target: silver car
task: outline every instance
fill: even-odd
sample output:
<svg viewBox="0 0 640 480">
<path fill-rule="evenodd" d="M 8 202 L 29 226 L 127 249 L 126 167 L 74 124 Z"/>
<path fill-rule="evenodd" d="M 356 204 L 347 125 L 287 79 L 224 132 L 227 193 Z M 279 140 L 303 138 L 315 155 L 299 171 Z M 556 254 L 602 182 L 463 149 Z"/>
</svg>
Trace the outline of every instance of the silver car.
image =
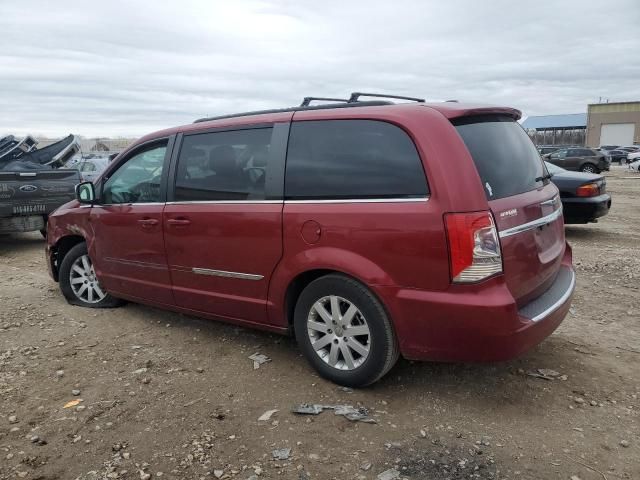
<svg viewBox="0 0 640 480">
<path fill-rule="evenodd" d="M 73 168 L 79 170 L 82 182 L 89 181 L 94 182 L 109 164 L 109 157 L 94 157 L 96 158 L 83 159 L 73 165 Z"/>
</svg>

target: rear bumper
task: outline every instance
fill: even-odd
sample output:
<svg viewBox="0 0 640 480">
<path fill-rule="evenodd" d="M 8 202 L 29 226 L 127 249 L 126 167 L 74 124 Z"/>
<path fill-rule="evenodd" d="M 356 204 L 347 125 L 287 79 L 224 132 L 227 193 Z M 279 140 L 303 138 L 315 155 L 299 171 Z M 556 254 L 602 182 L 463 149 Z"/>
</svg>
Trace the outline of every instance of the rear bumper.
<svg viewBox="0 0 640 480">
<path fill-rule="evenodd" d="M 586 223 L 591 222 L 598 218 L 608 214 L 612 202 L 610 194 L 603 194 L 595 197 L 583 198 L 561 198 L 564 212 L 565 223 Z"/>
<path fill-rule="evenodd" d="M 551 334 L 562 322 L 569 310 L 575 285 L 575 276 L 572 265 L 571 249 L 567 246 L 560 271 L 555 281 L 545 293 L 529 304 L 519 309 L 501 277 L 483 283 L 482 288 L 467 286 L 464 291 L 430 292 L 398 288 L 389 306 L 403 356 L 408 359 L 446 361 L 499 361 L 512 359 L 531 349 Z"/>
</svg>

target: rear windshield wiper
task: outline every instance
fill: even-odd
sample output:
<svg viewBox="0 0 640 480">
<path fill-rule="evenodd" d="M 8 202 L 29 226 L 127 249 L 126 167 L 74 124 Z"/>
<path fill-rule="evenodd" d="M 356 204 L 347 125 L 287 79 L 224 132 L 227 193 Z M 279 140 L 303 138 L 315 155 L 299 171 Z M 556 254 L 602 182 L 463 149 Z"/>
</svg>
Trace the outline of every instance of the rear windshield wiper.
<svg viewBox="0 0 640 480">
<path fill-rule="evenodd" d="M 547 180 L 552 178 L 553 174 L 549 173 L 548 174 L 535 178 L 535 182 L 539 182 Z"/>
</svg>

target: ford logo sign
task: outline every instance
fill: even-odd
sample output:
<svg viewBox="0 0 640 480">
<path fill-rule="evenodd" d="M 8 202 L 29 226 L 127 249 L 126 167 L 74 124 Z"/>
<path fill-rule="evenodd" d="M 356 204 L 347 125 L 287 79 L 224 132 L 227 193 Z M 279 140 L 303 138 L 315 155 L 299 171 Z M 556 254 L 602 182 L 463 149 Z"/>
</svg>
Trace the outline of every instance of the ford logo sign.
<svg viewBox="0 0 640 480">
<path fill-rule="evenodd" d="M 29 184 L 18 187 L 20 188 L 18 189 L 23 192 L 33 192 L 37 190 L 38 188 L 37 186 Z"/>
</svg>

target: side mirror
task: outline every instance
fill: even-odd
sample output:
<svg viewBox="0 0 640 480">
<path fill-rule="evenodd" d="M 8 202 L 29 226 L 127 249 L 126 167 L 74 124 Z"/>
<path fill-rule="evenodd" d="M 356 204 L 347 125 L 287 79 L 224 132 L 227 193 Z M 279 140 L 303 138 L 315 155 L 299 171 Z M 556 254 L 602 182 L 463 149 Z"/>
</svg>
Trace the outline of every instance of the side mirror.
<svg viewBox="0 0 640 480">
<path fill-rule="evenodd" d="M 83 182 L 75 186 L 75 191 L 76 199 L 82 204 L 92 204 L 96 201 L 95 188 L 92 182 Z"/>
</svg>

